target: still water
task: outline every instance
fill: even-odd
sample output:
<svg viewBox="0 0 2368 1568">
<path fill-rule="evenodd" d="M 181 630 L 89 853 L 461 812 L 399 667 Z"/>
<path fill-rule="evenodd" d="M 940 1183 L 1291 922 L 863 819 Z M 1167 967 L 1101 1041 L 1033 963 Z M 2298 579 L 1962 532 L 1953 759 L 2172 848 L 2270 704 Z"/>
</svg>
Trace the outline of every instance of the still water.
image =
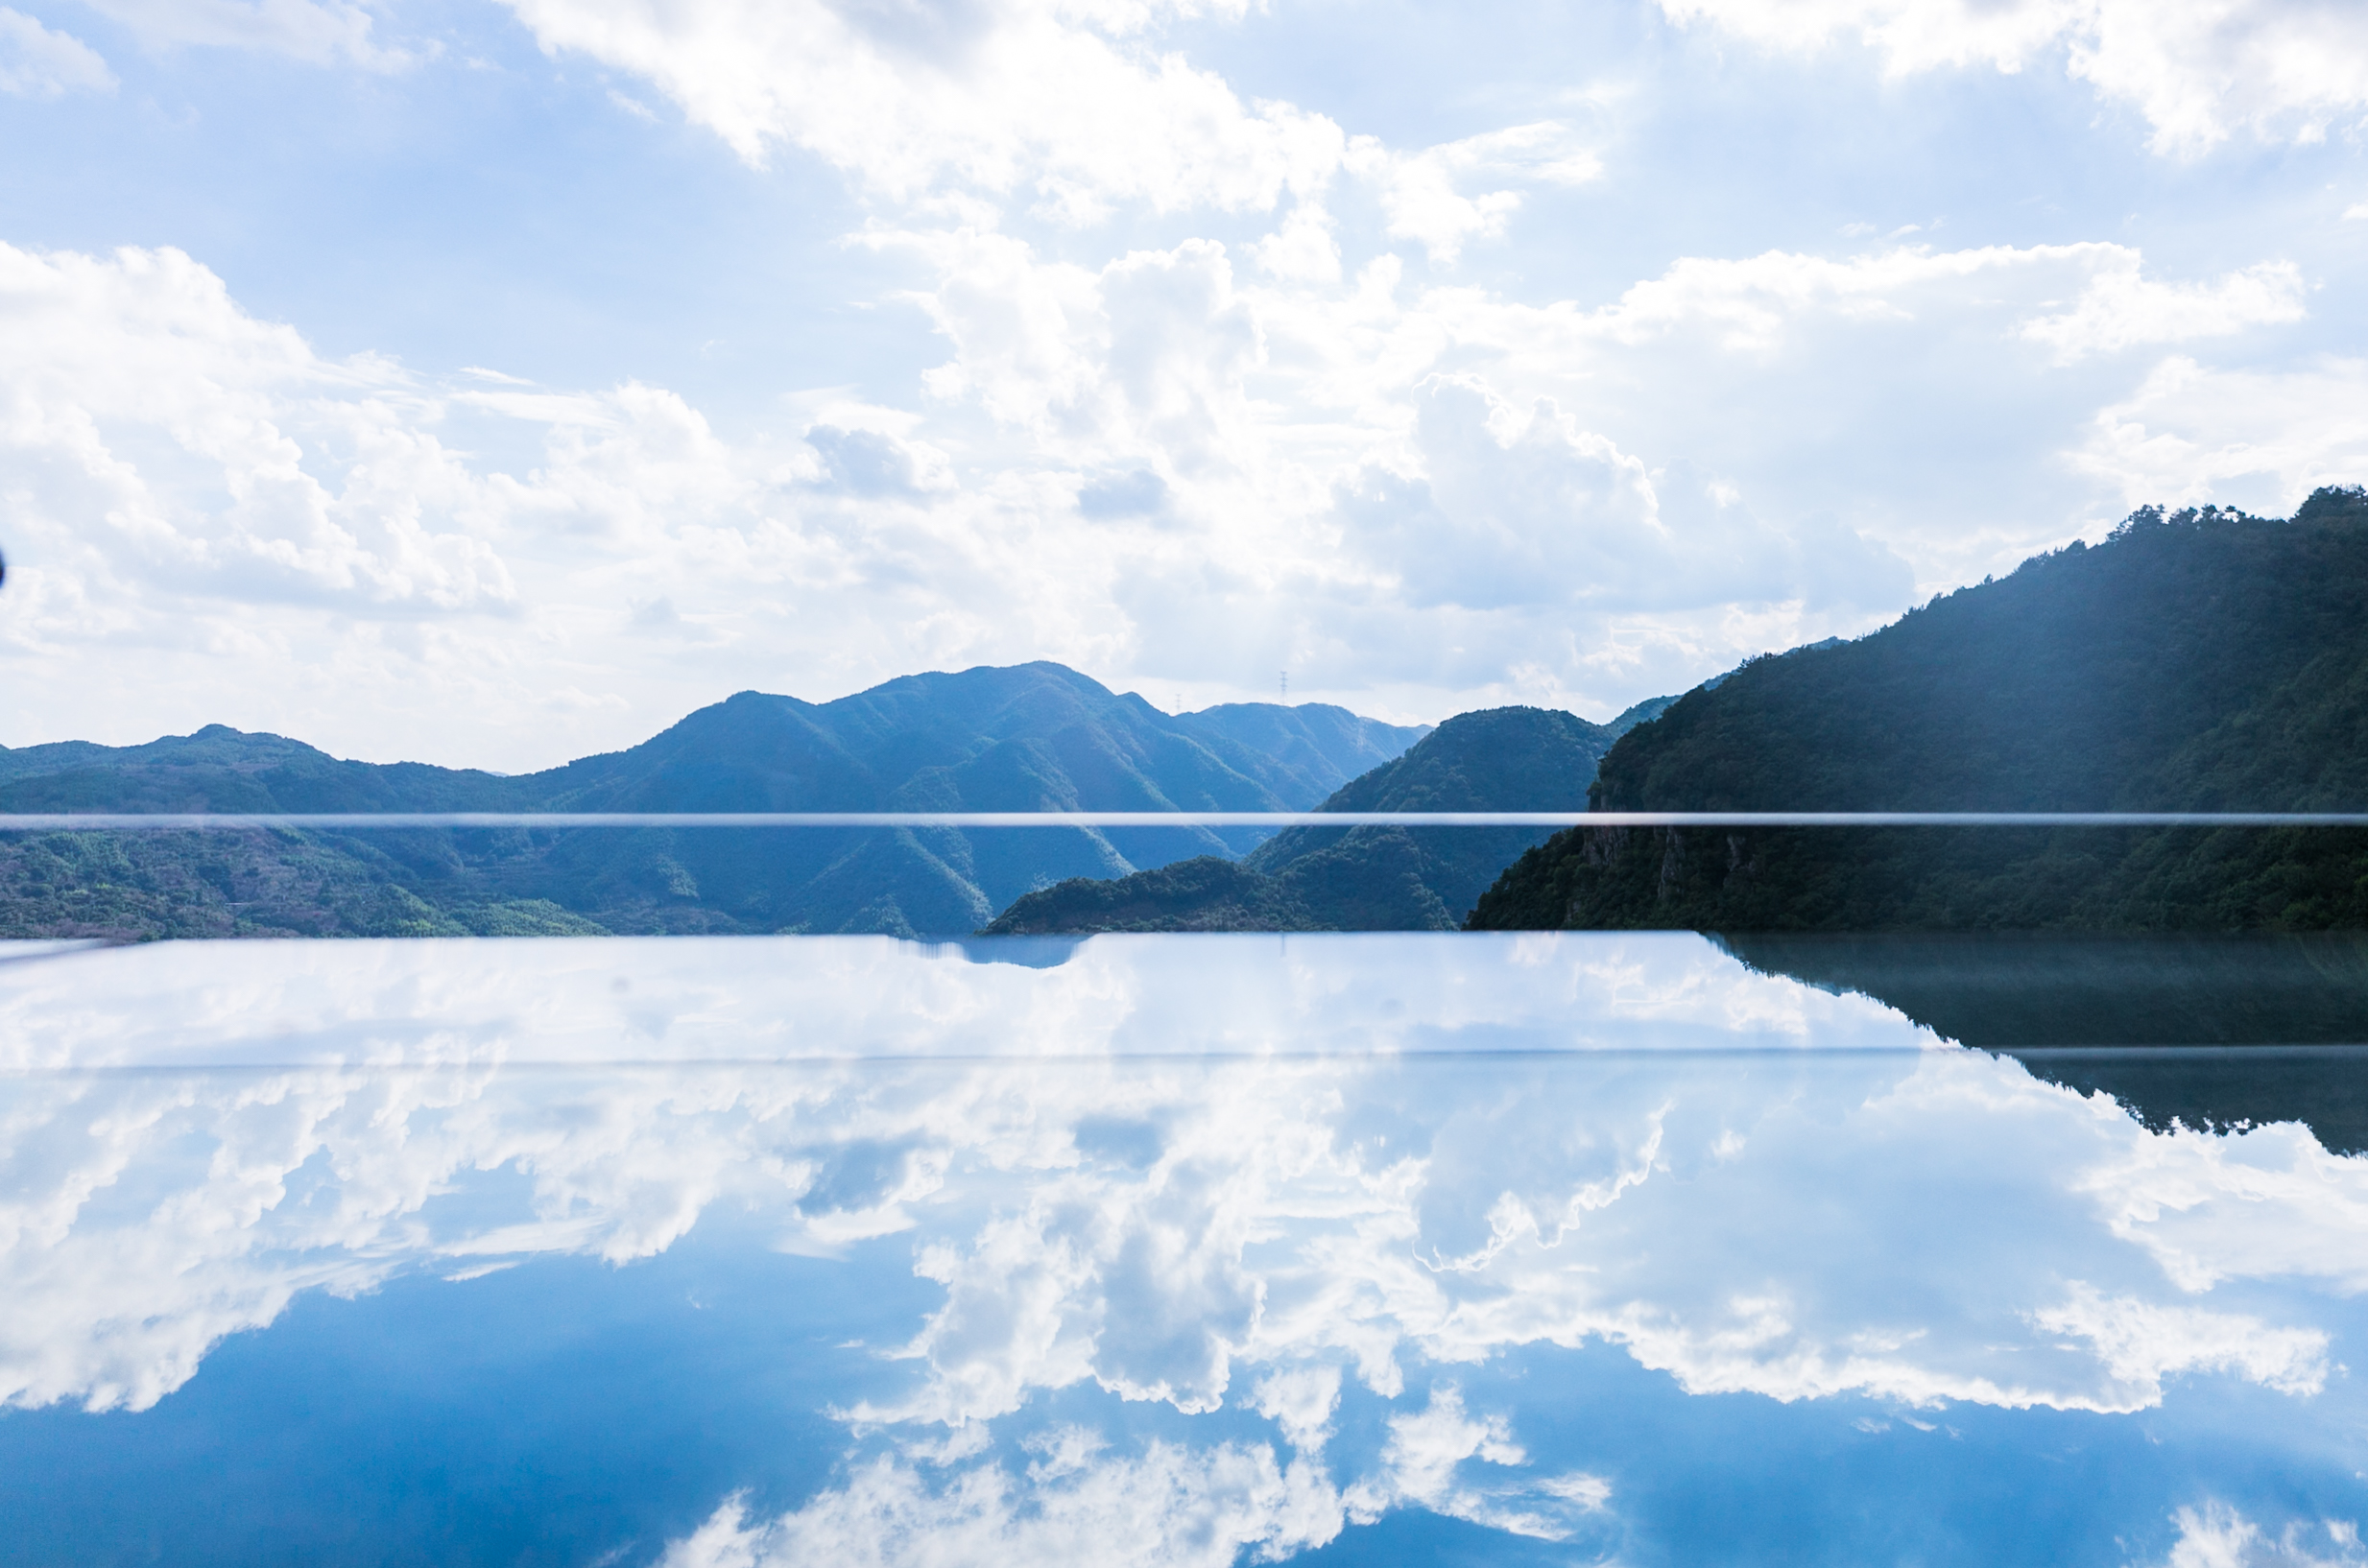
<svg viewBox="0 0 2368 1568">
<path fill-rule="evenodd" d="M 1909 1562 L 2368 1563 L 2368 1162 L 2360 1148 L 2368 949 L 2357 943 L 1723 943 L 1684 934 L 1159 938 L 921 945 L 872 938 L 182 944 L 78 952 L 0 943 L 0 1561 L 33 1563 L 1025 1564 Z"/>
</svg>

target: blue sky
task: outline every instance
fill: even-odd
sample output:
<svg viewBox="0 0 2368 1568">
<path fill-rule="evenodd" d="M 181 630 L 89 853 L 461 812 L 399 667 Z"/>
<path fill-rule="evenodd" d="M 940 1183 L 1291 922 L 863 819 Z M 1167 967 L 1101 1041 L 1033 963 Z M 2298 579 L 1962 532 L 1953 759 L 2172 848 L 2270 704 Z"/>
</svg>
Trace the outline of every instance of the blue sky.
<svg viewBox="0 0 2368 1568">
<path fill-rule="evenodd" d="M 2284 511 L 2318 483 L 2368 479 L 2368 377 L 2356 284 L 2368 255 L 2368 19 L 2351 6 L 2116 0 L 1656 0 L 1591 6 L 858 0 L 513 0 L 513 4 L 23 0 L 0 12 L 0 540 L 12 569 L 0 604 L 1 742 L 143 739 L 216 721 L 300 735 L 342 754 L 523 769 L 642 739 L 692 707 L 750 686 L 824 700 L 908 671 L 1053 657 L 1168 706 L 1291 693 L 1404 721 L 1518 700 L 1604 716 L 1771 648 L 1859 630 L 2161 499 Z"/>
</svg>

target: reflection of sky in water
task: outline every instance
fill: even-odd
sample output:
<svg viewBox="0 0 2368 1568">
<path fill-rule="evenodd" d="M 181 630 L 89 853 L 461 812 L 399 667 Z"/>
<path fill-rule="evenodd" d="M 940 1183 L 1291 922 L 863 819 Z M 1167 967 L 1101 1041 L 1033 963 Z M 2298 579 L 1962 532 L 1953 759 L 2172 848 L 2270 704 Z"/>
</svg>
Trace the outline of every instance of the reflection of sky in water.
<svg viewBox="0 0 2368 1568">
<path fill-rule="evenodd" d="M 2164 1134 L 1997 1057 L 1946 1047 L 1876 1004 L 1750 972 L 1690 936 L 1102 939 L 1075 948 L 923 948 L 878 939 L 166 945 L 0 965 L 0 1514 L 21 1560 L 391 1560 L 683 1563 L 1781 1560 L 2356 1562 L 2368 1456 L 2353 1376 L 2368 1261 L 2368 1164 L 2330 1155 L 2298 1125 Z"/>
</svg>

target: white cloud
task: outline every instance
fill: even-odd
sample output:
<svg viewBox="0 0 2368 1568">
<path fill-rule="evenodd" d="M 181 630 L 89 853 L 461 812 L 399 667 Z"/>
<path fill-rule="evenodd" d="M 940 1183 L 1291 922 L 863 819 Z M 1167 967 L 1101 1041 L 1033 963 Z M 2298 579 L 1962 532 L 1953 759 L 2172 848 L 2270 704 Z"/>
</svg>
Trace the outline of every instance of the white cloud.
<svg viewBox="0 0 2368 1568">
<path fill-rule="evenodd" d="M 2131 1390 L 2133 1399 L 2149 1404 L 2160 1400 L 2163 1377 L 2189 1370 L 2227 1371 L 2285 1393 L 2305 1396 L 2322 1391 L 2328 1376 L 2328 1335 L 2309 1329 L 2272 1329 L 2254 1318 L 2122 1298 L 2108 1299 L 2085 1283 L 2075 1281 L 2065 1303 L 2034 1311 L 2031 1321 L 2047 1332 L 2089 1340 L 2112 1375 Z"/>
<path fill-rule="evenodd" d="M 1207 13 L 1238 18 L 1242 4 L 1064 4 L 1058 0 L 998 0 L 939 11 L 815 0 L 777 5 L 705 0 L 658 12 L 608 0 L 506 0 L 548 51 L 581 53 L 647 80 L 751 163 L 763 164 L 777 147 L 800 148 L 850 174 L 868 192 L 909 204 L 953 189 L 1025 202 L 1028 212 L 1064 226 L 1093 225 L 1126 209 L 1268 211 L 1295 194 L 1294 219 L 1258 251 L 1267 271 L 1304 280 L 1336 278 L 1339 255 L 1320 207 L 1324 191 L 1342 172 L 1372 184 L 1392 237 L 1415 240 L 1446 265 L 1471 240 L 1501 235 L 1526 186 L 1584 185 L 1602 174 L 1600 155 L 1560 121 L 1526 123 L 1408 153 L 1347 133 L 1330 119 L 1278 101 L 1244 102 L 1224 80 L 1152 43 L 1161 26 Z"/>
<path fill-rule="evenodd" d="M 2276 1537 L 2268 1536 L 2258 1524 L 2225 1503 L 2213 1499 L 2199 1507 L 2182 1507 L 2172 1517 L 2179 1535 L 2164 1563 L 2164 1568 L 2353 1568 L 2362 1562 L 2357 1529 L 2352 1522 L 2330 1519 L 2289 1523 Z"/>
<path fill-rule="evenodd" d="M 1280 1426 L 1288 1443 L 1303 1456 L 1319 1456 L 1328 1441 L 1341 1386 L 1341 1369 L 1335 1365 L 1324 1364 L 1278 1369 L 1263 1377 L 1253 1391 L 1254 1408 Z"/>
<path fill-rule="evenodd" d="M 1390 1509 L 1411 1505 L 1495 1530 L 1549 1541 L 1568 1540 L 1579 1516 L 1602 1511 L 1611 1497 L 1610 1484 L 1595 1476 L 1573 1473 L 1545 1478 L 1475 1473 L 1468 1467 L 1472 1461 L 1501 1470 L 1528 1466 L 1529 1461 L 1501 1415 L 1470 1416 L 1458 1389 L 1444 1385 L 1433 1389 L 1423 1410 L 1392 1416 L 1378 1474 L 1349 1488 L 1342 1498 L 1351 1521 L 1370 1524 Z"/>
<path fill-rule="evenodd" d="M 421 52 L 380 44 L 374 36 L 373 7 L 349 0 L 88 0 L 92 8 L 121 23 L 152 45 L 230 47 L 278 54 L 313 64 L 348 63 L 374 70 L 395 70 L 416 63 Z"/>
<path fill-rule="evenodd" d="M 547 51 L 580 53 L 644 78 L 753 164 L 782 146 L 806 150 L 895 199 L 910 199 L 947 179 L 995 192 L 1034 191 L 1038 210 L 1064 223 L 1094 223 L 1124 202 L 1164 211 L 1195 206 L 1266 209 L 1286 190 L 1315 191 L 1339 164 L 1345 137 L 1332 122 L 1283 104 L 1245 105 L 1222 79 L 1143 42 L 1145 30 L 1166 17 L 1208 10 L 1198 5 L 1072 5 L 1022 0 L 942 8 L 716 0 L 656 9 L 610 0 L 507 0 Z"/>
<path fill-rule="evenodd" d="M 1569 325 L 1624 344 L 1638 344 L 1676 330 L 1710 328 L 1730 349 L 1769 353 L 1820 317 L 1870 323 L 1902 322 L 1932 309 L 1961 311 L 1972 305 L 2023 314 L 2010 325 L 2015 335 L 2054 347 L 2059 363 L 2139 345 L 2227 335 L 2254 325 L 2291 321 L 2303 316 L 2303 278 L 2291 263 L 2265 262 L 2207 283 L 2168 283 L 2143 276 L 2141 253 L 2116 243 L 2087 242 L 2021 248 L 1997 246 L 1947 252 L 1919 245 L 1841 259 L 1776 250 L 1746 258 L 1682 258 L 1662 276 L 1635 284 L 1615 302 Z M 2069 310 L 2042 291 L 2079 290 Z"/>
<path fill-rule="evenodd" d="M 2161 1406 L 2171 1378 L 2228 1378 L 2301 1399 L 2332 1396 L 2331 1305 L 2354 1295 L 2368 1244 L 2368 1176 L 2294 1126 L 2167 1134 L 1980 1052 L 1896 1049 L 1929 1038 L 1873 1004 L 1747 972 L 1695 937 L 1491 940 L 1091 942 L 1056 969 L 975 962 L 881 939 L 801 939 L 764 962 L 742 941 L 252 944 L 226 954 L 163 944 L 0 971 L 0 1035 L 21 1049 L 0 1144 L 17 1176 L 0 1207 L 0 1404 L 147 1408 L 185 1382 L 223 1335 L 270 1324 L 301 1291 L 364 1292 L 405 1271 L 463 1280 L 538 1255 L 586 1254 L 622 1266 L 670 1247 L 721 1204 L 790 1250 L 938 1280 L 945 1295 L 900 1346 L 889 1321 L 858 1356 L 876 1399 L 853 1406 L 848 1478 L 777 1519 L 728 1505 L 675 1551 L 679 1563 L 979 1555 L 1124 1560 L 1187 1552 L 1280 1554 L 1403 1507 L 1556 1541 L 1583 1536 L 1618 1500 L 1605 1477 L 1558 1465 L 1441 1372 L 1606 1342 L 1689 1391 L 2130 1412 Z M 1035 1395 L 1083 1384 L 1194 1416 L 1263 1417 L 1297 1457 L 1240 1437 L 1111 1450 L 1088 1431 L 1040 1431 L 1013 1455 Z M 1322 1458 L 1349 1377 L 1388 1406 L 1379 1460 L 1335 1495 Z M 1443 1061 L 1402 1050 L 1504 1037 L 1545 1017 L 1577 1053 Z M 779 1058 L 852 1043 L 893 1058 L 778 1071 Z M 618 1059 L 703 1062 L 558 1074 L 500 1065 Z M 1886 1173 L 1845 1206 L 1824 1200 L 1836 1168 Z M 1054 1074 L 978 1058 L 1051 1050 L 1068 1058 Z M 911 1242 L 849 1256 L 853 1243 L 894 1233 Z M 283 1064 L 205 1074 L 188 1062 Z M 135 1063 L 146 1072 L 23 1072 Z"/>
<path fill-rule="evenodd" d="M 1225 1444 L 1199 1451 L 1154 1441 L 1138 1458 L 1105 1457 L 1088 1435 L 1071 1432 L 1042 1446 L 1023 1484 L 997 1463 L 965 1466 L 934 1481 L 916 1467 L 884 1456 L 801 1508 L 769 1521 L 752 1522 L 741 1500 L 729 1500 L 693 1536 L 669 1544 L 663 1568 L 773 1568 L 822 1562 L 859 1562 L 886 1568 L 948 1563 L 1095 1563 L 1120 1568 L 1229 1568 L 1238 1560 L 1274 1561 L 1330 1541 L 1343 1525 L 1340 1506 L 1327 1479 L 1303 1461 L 1280 1468 L 1269 1447 Z"/>
<path fill-rule="evenodd" d="M 2072 77 L 2090 82 L 2104 97 L 2131 105 L 2150 122 L 2157 153 L 2198 157 L 2243 127 L 2269 140 L 2319 141 L 2334 126 L 2368 109 L 2368 14 L 2333 0 L 1661 0 L 1664 12 L 1681 24 L 1704 23 L 1782 50 L 1811 50 L 1845 33 L 1862 39 L 1895 75 L 1982 64 L 2008 73 L 2060 59 Z"/>
<path fill-rule="evenodd" d="M 1416 154 L 1395 154 L 1372 137 L 1357 137 L 1348 150 L 1347 168 L 1376 185 L 1389 236 L 1418 240 L 1435 261 L 1452 263 L 1470 240 L 1501 237 L 1508 218 L 1522 204 L 1520 192 L 1502 188 L 1467 196 L 1458 187 L 1474 179 L 1496 178 L 1558 186 L 1584 185 L 1602 176 L 1601 158 L 1562 123 L 1543 120 L 1434 146 Z"/>
<path fill-rule="evenodd" d="M 2229 335 L 2256 325 L 2290 322 L 2304 318 L 2306 287 L 2298 268 L 2286 262 L 2261 263 L 2207 284 L 2167 284 L 2142 278 L 2136 252 L 2125 252 L 2092 277 L 2071 308 L 2062 314 L 2025 321 L 2022 335 L 2052 347 L 2059 364 L 2139 345 Z"/>
<path fill-rule="evenodd" d="M 234 305 L 219 279 L 177 250 L 124 250 L 107 258 L 0 248 L 0 308 L 10 326 L 0 356 L 0 446 L 11 458 L 10 509 L 25 557 L 79 566 L 83 592 L 132 576 L 157 592 L 268 601 L 295 597 L 354 609 L 499 607 L 514 596 L 506 568 L 472 523 L 474 484 L 426 430 L 407 378 L 377 361 L 323 362 L 290 329 L 254 321 Z M 32 615 L 14 624 L 21 640 L 95 632 L 121 614 L 92 620 L 78 605 L 50 617 L 37 581 Z"/>
<path fill-rule="evenodd" d="M 2099 410 L 2069 458 L 2077 468 L 2101 480 L 2125 504 L 2232 501 L 2264 512 L 2284 512 L 2322 484 L 2356 484 L 2368 470 L 2368 427 L 2357 412 L 2368 404 L 2368 361 L 2329 356 L 2278 368 L 2220 370 L 2185 355 L 2161 361 L 2129 396 Z"/>
<path fill-rule="evenodd" d="M 720 692 L 756 685 L 822 698 L 926 666 L 1057 658 L 1118 682 L 1238 680 L 1241 668 L 1291 667 L 1294 689 L 1420 717 L 1515 700 L 1608 713 L 1762 651 L 1870 628 L 1932 580 L 1990 570 L 2093 520 L 2045 514 L 1967 548 L 1962 512 L 1890 506 L 1771 505 L 1762 487 L 1812 452 L 1907 469 L 1948 488 L 1953 442 L 1865 450 L 1853 411 L 1939 433 L 1993 414 L 2026 421 L 2101 491 L 2157 500 L 2260 467 L 2259 453 L 2197 449 L 2160 377 L 2099 422 L 2086 380 L 2033 397 L 2026 380 L 2291 319 L 2302 299 L 2295 270 L 2270 262 L 2207 280 L 2162 279 L 2116 244 L 1684 259 L 1602 304 L 1528 304 L 1472 286 L 1411 286 L 1394 255 L 1334 276 L 1328 216 L 1304 200 L 1241 253 L 1206 238 L 1131 251 L 1090 268 L 986 226 L 875 228 L 864 238 L 928 270 L 913 298 L 946 345 L 911 409 L 804 393 L 775 427 L 727 438 L 686 398 L 662 387 L 539 388 L 464 369 L 447 385 L 371 356 L 327 361 L 292 329 L 249 315 L 215 274 L 179 251 L 1 253 L 0 477 L 14 578 L 0 624 L 0 653 L 27 673 L 9 740 L 134 740 L 212 721 L 293 733 L 343 753 L 522 769 L 638 741 Z M 2280 471 L 2348 462 L 2346 401 L 2302 411 Z M 94 678 L 113 661 L 139 667 L 101 734 L 59 669 Z M 1715 458 L 1683 461 L 1709 429 Z"/>
<path fill-rule="evenodd" d="M 747 942 L 258 944 L 228 955 L 150 948 L 12 969 L 0 988 L 0 1037 L 40 1048 L 16 1065 L 287 1061 L 312 1039 L 326 1062 L 215 1077 L 179 1072 L 31 1077 L 4 1135 L 31 1163 L 0 1213 L 0 1399 L 147 1405 L 180 1384 L 221 1335 L 268 1322 L 302 1289 L 366 1290 L 395 1271 L 581 1251 L 623 1263 L 671 1247 L 719 1200 L 766 1218 L 788 1250 L 827 1252 L 896 1231 L 945 1295 L 902 1348 L 902 1387 L 846 1413 L 856 1423 L 975 1425 L 1078 1383 L 1189 1414 L 1256 1409 L 1311 1458 L 1347 1372 L 1394 1401 L 1411 1365 L 1449 1366 L 1602 1339 L 1693 1390 L 2128 1411 L 2159 1404 L 2167 1376 L 2218 1374 L 2306 1395 L 2328 1378 L 2328 1339 L 2297 1279 L 2350 1292 L 2368 1215 L 2360 1161 L 2332 1157 L 2298 1127 L 2167 1135 L 1976 1052 L 1795 1056 L 1782 1043 L 1912 1045 L 1921 1034 L 1871 1004 L 1745 972 L 1696 938 L 1464 942 L 1271 943 L 1093 943 L 1051 971 L 939 958 L 882 939 L 802 940 L 792 963 L 751 963 Z M 1511 1431 L 1445 1391 L 1406 1425 L 1366 1495 L 1565 1532 L 1595 1491 L 1523 1469 Z M 1455 1068 L 1490 1092 L 1446 1095 L 1393 1049 L 1417 1019 L 1426 1045 L 1551 1014 L 1561 1042 L 1628 1050 Z M 772 1059 L 838 1039 L 908 1060 L 805 1073 L 502 1073 L 498 1061 Z M 1800 1197 L 1840 1161 L 1888 1173 L 1847 1216 Z M 977 1057 L 1057 1048 L 1080 1063 L 1053 1077 L 975 1062 Z M 1633 1070 L 1635 1043 L 1762 1046 Z M 292 1201 L 307 1164 L 339 1173 L 333 1194 Z M 1242 1058 L 1179 1061 L 1175 1031 Z M 1240 1033 L 1213 1040 L 1193 1024 L 1216 1007 Z M 484 1188 L 471 1175 L 509 1167 L 527 1181 Z M 390 1075 L 332 1061 L 440 1064 Z M 1969 1218 L 1941 1236 L 1926 1222 L 1940 1209 Z"/>
<path fill-rule="evenodd" d="M 1391 575 L 1409 603 L 1490 609 L 1515 605 L 1606 602 L 1625 607 L 1670 607 L 1803 599 L 1885 606 L 1906 595 L 1911 578 L 1906 564 L 1884 548 L 1834 527 L 1807 552 L 1688 472 L 1656 476 L 1601 436 L 1580 429 L 1548 399 L 1524 412 L 1511 407 L 1474 377 L 1442 377 L 1419 391 L 1415 442 L 1422 470 L 1407 477 L 1371 466 L 1343 488 L 1334 506 L 1346 544 Z"/>
<path fill-rule="evenodd" d="M 110 91 L 116 81 L 100 55 L 67 33 L 47 29 L 36 18 L 0 6 L 0 92 L 34 99 L 54 99 L 73 90 Z"/>
<path fill-rule="evenodd" d="M 1320 203 L 1304 199 L 1294 204 L 1283 223 L 1274 231 L 1250 247 L 1250 253 L 1263 271 L 1290 282 L 1320 285 L 1339 282 L 1343 262 L 1330 219 Z"/>
</svg>

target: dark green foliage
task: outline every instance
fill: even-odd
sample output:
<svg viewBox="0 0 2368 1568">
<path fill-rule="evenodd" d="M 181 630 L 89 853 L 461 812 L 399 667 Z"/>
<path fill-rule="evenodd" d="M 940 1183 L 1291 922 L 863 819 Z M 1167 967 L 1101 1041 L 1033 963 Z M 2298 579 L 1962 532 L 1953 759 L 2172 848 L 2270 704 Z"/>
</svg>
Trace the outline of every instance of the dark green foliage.
<svg viewBox="0 0 2368 1568">
<path fill-rule="evenodd" d="M 2035 557 L 2007 579 L 1958 591 L 1863 639 L 1756 660 L 1625 735 L 1604 759 L 1590 803 L 1600 810 L 2359 810 L 2368 805 L 2368 494 L 2323 488 L 2289 523 L 2218 511 L 2135 513 L 2104 545 Z M 1478 905 L 1475 928 L 1680 926 L 1708 930 L 2310 930 L 2368 925 L 2368 834 L 2345 830 L 1571 830 L 1521 858 Z"/>
<path fill-rule="evenodd" d="M 400 866 L 362 844 L 334 845 L 297 834 L 161 832 L 130 834 L 60 833 L 16 836 L 0 846 L 0 933 L 10 937 L 92 937 L 122 940 L 168 938 L 330 936 L 391 937 L 601 933 L 603 928 L 546 902 L 501 900 L 440 907 L 420 896 Z"/>
<path fill-rule="evenodd" d="M 1022 898 L 980 934 L 990 936 L 1043 935 L 1085 932 L 1305 931 L 1323 929 L 1287 884 L 1217 856 L 1203 856 L 1112 880 L 1072 879 Z"/>
<path fill-rule="evenodd" d="M 2016 1055 L 2036 1075 L 2088 1092 L 2103 1090 L 2160 1130 L 2178 1121 L 2191 1128 L 2303 1120 L 2331 1151 L 2368 1150 L 2368 935 L 2316 933 L 2194 936 L 1878 935 L 1759 934 L 1723 938 L 1731 952 L 1756 969 L 1877 998 L 1950 1040 Z"/>
<path fill-rule="evenodd" d="M 1220 875 L 1221 861 L 1195 861 L 1113 881 L 1073 880 L 1019 899 L 985 930 L 991 935 L 1172 930 L 1452 930 L 1508 860 L 1544 836 L 1534 828 L 1287 828 Z M 1562 712 L 1516 706 L 1450 718 L 1407 751 L 1339 789 L 1318 808 L 1327 811 L 1576 810 L 1614 731 Z"/>
<path fill-rule="evenodd" d="M 1604 727 L 1616 737 L 1640 725 L 1657 719 L 1680 699 L 1676 694 L 1647 699 L 1633 705 L 1609 722 Z"/>
<path fill-rule="evenodd" d="M 520 778 L 428 767 L 341 762 L 299 742 L 214 727 L 139 747 L 111 748 L 78 743 L 0 750 L 0 810 L 251 811 L 507 810 L 1301 809 L 1422 734 L 1315 704 L 1288 709 L 1246 705 L 1175 718 L 1053 663 L 907 677 L 828 704 L 746 692 L 698 712 L 643 745 Z M 1072 875 L 1122 875 L 1143 865 L 1248 848 L 1258 836 L 1177 828 L 1108 833 L 1031 829 L 997 833 L 610 830 L 0 835 L 0 937 L 814 932 L 968 933 L 1018 894 Z M 1241 736 L 1269 738 L 1284 754 L 1270 757 Z"/>
</svg>

